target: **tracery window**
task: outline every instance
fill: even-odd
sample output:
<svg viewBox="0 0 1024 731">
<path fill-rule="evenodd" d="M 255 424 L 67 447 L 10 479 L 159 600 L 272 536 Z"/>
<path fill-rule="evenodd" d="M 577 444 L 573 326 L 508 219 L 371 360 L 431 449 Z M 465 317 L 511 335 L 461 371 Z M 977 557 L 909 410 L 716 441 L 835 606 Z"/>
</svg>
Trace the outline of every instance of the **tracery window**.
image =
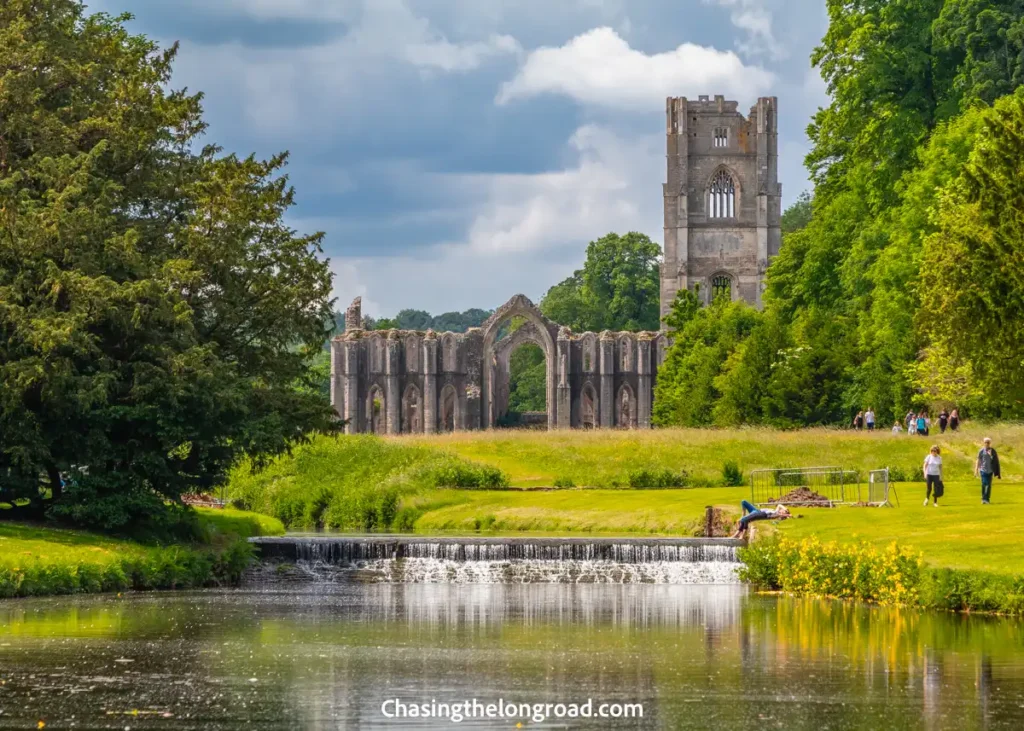
<svg viewBox="0 0 1024 731">
<path fill-rule="evenodd" d="M 708 214 L 710 218 L 731 218 L 735 216 L 736 195 L 734 182 L 732 177 L 726 170 L 720 170 L 713 178 L 709 189 Z"/>
<path fill-rule="evenodd" d="M 714 129 L 713 146 L 716 148 L 724 148 L 728 146 L 728 129 L 724 127 L 719 127 Z"/>
<path fill-rule="evenodd" d="M 732 279 L 727 275 L 722 274 L 713 276 L 711 292 L 713 301 L 723 298 L 727 301 L 731 301 L 732 297 L 731 288 Z"/>
</svg>

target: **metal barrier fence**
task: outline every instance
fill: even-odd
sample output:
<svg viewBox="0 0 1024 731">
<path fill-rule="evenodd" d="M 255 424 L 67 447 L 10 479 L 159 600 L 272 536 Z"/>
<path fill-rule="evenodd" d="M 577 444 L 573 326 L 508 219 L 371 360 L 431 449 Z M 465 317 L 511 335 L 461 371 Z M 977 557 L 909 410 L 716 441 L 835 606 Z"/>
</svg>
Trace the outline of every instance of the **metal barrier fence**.
<svg viewBox="0 0 1024 731">
<path fill-rule="evenodd" d="M 811 467 L 804 468 L 766 469 L 751 471 L 751 501 L 756 505 L 766 505 L 781 502 L 795 506 L 826 503 L 833 505 L 860 501 L 860 472 L 834 467 Z M 804 501 L 798 496 L 786 498 L 792 492 L 802 489 L 815 494 L 818 498 L 808 495 Z"/>
<path fill-rule="evenodd" d="M 890 501 L 890 492 L 891 488 L 888 468 L 869 471 L 866 500 L 860 501 L 872 506 L 887 506 L 894 507 Z"/>
</svg>

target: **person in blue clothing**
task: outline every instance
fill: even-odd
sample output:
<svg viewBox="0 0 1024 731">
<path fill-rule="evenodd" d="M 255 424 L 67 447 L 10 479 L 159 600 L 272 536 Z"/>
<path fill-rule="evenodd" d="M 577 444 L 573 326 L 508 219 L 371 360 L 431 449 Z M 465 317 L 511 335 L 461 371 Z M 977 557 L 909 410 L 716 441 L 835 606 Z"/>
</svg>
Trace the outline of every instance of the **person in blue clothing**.
<svg viewBox="0 0 1024 731">
<path fill-rule="evenodd" d="M 990 504 L 992 484 L 993 477 L 1001 478 L 998 454 L 992 446 L 992 440 L 986 436 L 983 441 L 983 448 L 979 451 L 974 468 L 975 477 L 980 476 L 981 480 L 982 504 Z"/>
<path fill-rule="evenodd" d="M 772 519 L 780 520 L 792 517 L 791 513 L 784 505 L 780 504 L 773 510 L 763 510 L 759 509 L 747 500 L 743 500 L 741 504 L 743 513 L 738 525 L 737 531 L 732 536 L 732 538 L 738 538 L 745 534 L 751 522 L 759 520 Z"/>
</svg>

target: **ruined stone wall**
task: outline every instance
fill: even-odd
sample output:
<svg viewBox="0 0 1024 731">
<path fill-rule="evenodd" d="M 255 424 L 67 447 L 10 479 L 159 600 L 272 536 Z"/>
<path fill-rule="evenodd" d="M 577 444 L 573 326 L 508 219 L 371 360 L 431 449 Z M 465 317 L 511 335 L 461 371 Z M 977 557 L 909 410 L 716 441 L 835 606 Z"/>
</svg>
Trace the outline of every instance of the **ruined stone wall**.
<svg viewBox="0 0 1024 731">
<path fill-rule="evenodd" d="M 650 428 L 654 381 L 668 344 L 663 333 L 609 332 L 576 334 L 547 320 L 525 296 L 516 295 L 482 326 L 462 334 L 396 330 L 367 332 L 357 326 L 332 339 L 331 403 L 346 422 L 346 433 L 431 433 L 492 428 L 507 408 L 508 361 L 512 351 L 523 343 L 534 343 L 543 349 L 548 364 L 547 419 L 548 428 Z M 503 335 L 501 327 L 515 317 L 525 317 L 528 323 L 510 335 Z M 356 300 L 347 314 L 346 322 L 361 323 Z"/>
</svg>

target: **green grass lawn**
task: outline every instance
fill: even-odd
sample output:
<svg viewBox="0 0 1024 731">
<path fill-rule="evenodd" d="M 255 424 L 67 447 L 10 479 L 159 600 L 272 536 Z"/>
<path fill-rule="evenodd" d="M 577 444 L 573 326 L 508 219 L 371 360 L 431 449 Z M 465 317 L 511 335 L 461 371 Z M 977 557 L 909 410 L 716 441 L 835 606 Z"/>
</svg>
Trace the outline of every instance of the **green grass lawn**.
<svg viewBox="0 0 1024 731">
<path fill-rule="evenodd" d="M 815 535 L 825 541 L 855 542 L 863 540 L 882 547 L 895 540 L 922 552 L 927 563 L 937 566 L 980 569 L 1019 574 L 1024 566 L 1024 484 L 995 482 L 992 505 L 980 505 L 980 488 L 976 482 L 949 483 L 939 508 L 922 506 L 924 484 L 906 483 L 895 486 L 901 506 L 892 508 L 841 507 L 793 509 L 799 517 L 776 524 L 783 535 L 797 539 Z M 749 497 L 749 488 L 698 488 L 681 490 L 570 490 L 543 492 L 441 491 L 429 498 L 421 498 L 426 511 L 414 526 L 419 533 L 519 533 L 684 535 L 693 532 L 707 505 L 725 508 L 738 518 L 740 500 Z M 768 523 L 755 523 L 763 534 Z"/>
<path fill-rule="evenodd" d="M 814 534 L 826 540 L 865 541 L 883 545 L 897 539 L 925 554 L 926 560 L 937 565 L 1019 571 L 1024 564 L 1024 544 L 1016 535 L 1024 526 L 1024 425 L 968 425 L 959 433 L 921 437 L 824 429 L 779 432 L 766 429 L 530 432 L 494 431 L 429 436 L 320 438 L 257 474 L 240 467 L 233 475 L 227 493 L 250 509 L 280 517 L 290 529 L 413 531 L 419 533 L 499 533 L 693 535 L 708 505 L 725 508 L 738 518 L 740 500 L 749 497 L 749 487 L 689 487 L 685 489 L 628 489 L 630 473 L 640 470 L 686 472 L 697 485 L 722 485 L 722 463 L 736 461 L 747 480 L 753 468 L 834 466 L 862 471 L 890 466 L 915 475 L 932 443 L 941 446 L 948 489 L 941 508 L 922 507 L 924 483 L 898 483 L 899 508 L 798 509 L 804 517 L 781 524 L 778 529 L 796 538 Z M 571 481 L 580 488 L 524 491 L 450 489 L 437 487 L 438 466 L 480 464 L 501 469 L 514 487 L 533 488 Z M 973 462 L 982 436 L 991 436 L 1000 454 L 1004 479 L 995 483 L 994 505 L 980 506 L 980 489 L 972 474 Z"/>
<path fill-rule="evenodd" d="M 1000 455 L 1004 479 L 1024 482 L 1024 425 L 985 425 L 967 422 L 959 432 L 925 436 L 893 435 L 887 430 L 873 433 L 821 428 L 791 431 L 763 429 L 692 429 L 561 431 L 514 431 L 464 432 L 440 435 L 390 437 L 392 443 L 446 450 L 469 460 L 497 466 L 508 474 L 514 486 L 553 486 L 558 478 L 583 487 L 619 487 L 627 485 L 629 472 L 641 469 L 684 470 L 697 479 L 716 483 L 721 479 L 723 462 L 735 461 L 746 476 L 753 469 L 790 467 L 833 466 L 864 471 L 891 466 L 917 473 L 931 444 L 938 444 L 943 452 L 945 475 L 950 480 L 969 479 L 982 437 L 991 436 Z"/>
<path fill-rule="evenodd" d="M 84 531 L 55 527 L 43 524 L 12 523 L 0 521 L 0 565 L 7 567 L 24 566 L 35 563 L 50 564 L 70 561 L 103 565 L 127 556 L 143 556 L 157 548 L 132 541 Z M 285 531 L 279 520 L 269 516 L 230 509 L 220 510 L 199 508 L 201 518 L 213 543 L 234 537 L 249 537 L 257 535 L 280 535 Z"/>
<path fill-rule="evenodd" d="M 65 529 L 43 524 L 30 524 L 0 521 L 0 596 L 16 596 L 104 591 L 126 588 L 167 588 L 195 586 L 239 576 L 250 549 L 239 541 L 255 535 L 277 535 L 284 532 L 283 525 L 273 517 L 234 510 L 199 510 L 205 539 L 202 543 L 164 546 L 145 544 L 84 531 Z"/>
</svg>

